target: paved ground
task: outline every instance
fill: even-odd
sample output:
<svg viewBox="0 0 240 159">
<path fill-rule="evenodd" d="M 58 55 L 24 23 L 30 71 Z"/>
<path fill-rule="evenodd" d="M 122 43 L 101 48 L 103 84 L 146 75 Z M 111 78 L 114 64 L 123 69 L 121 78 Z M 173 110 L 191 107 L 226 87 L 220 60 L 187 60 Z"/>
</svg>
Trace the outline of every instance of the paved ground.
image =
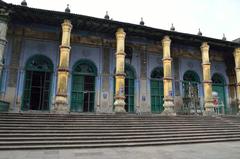
<svg viewBox="0 0 240 159">
<path fill-rule="evenodd" d="M 180 145 L 164 146 L 140 147 L 122 148 L 113 148 L 91 149 L 78 149 L 56 150 L 39 150 L 17 151 L 0 151 L 0 159 L 240 159 L 240 142 L 225 142 L 223 143 L 219 143 L 197 144 Z"/>
</svg>

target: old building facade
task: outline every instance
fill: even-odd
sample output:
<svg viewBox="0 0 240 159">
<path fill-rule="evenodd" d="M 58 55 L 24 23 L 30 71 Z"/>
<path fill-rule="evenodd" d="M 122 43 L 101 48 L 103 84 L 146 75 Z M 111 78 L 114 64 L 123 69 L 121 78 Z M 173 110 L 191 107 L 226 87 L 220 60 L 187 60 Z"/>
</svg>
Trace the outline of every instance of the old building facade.
<svg viewBox="0 0 240 159">
<path fill-rule="evenodd" d="M 8 4 L 1 1 L 0 35 L 1 97 L 2 105 L 9 103 L 8 112 L 28 112 L 77 113 L 83 112 L 110 113 L 120 112 L 137 113 L 153 113 L 169 115 L 198 113 L 199 114 L 210 114 L 217 113 L 224 114 L 237 112 L 239 106 L 240 92 L 240 43 L 210 38 L 199 35 L 194 35 L 177 32 L 172 30 L 168 31 L 159 29 L 155 29 L 142 25 L 129 24 L 106 19 L 101 19 L 80 15 L 72 14 L 68 12 L 57 12 L 31 8 L 24 6 Z"/>
</svg>

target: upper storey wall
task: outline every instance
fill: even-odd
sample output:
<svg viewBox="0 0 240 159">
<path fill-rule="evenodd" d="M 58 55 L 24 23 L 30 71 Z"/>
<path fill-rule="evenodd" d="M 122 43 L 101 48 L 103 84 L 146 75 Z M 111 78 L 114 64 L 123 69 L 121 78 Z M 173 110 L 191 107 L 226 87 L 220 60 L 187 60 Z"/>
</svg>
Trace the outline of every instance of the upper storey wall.
<svg viewBox="0 0 240 159">
<path fill-rule="evenodd" d="M 47 40 L 54 41 L 60 44 L 61 38 L 61 26 L 57 27 L 48 26 L 44 25 L 40 25 L 34 24 L 30 25 L 10 24 L 9 27 L 7 37 L 10 39 L 16 36 L 22 36 L 25 38 L 29 38 L 43 40 Z M 116 47 L 115 34 L 102 34 L 95 32 L 83 31 L 77 32 L 73 32 L 71 35 L 71 45 L 83 44 L 85 45 L 97 47 L 102 46 L 112 48 L 114 49 Z M 149 40 L 145 38 L 134 36 L 128 36 L 128 33 L 126 36 L 126 46 L 130 47 L 137 52 L 145 51 L 145 52 L 162 54 L 161 38 L 157 41 Z M 198 60 L 201 60 L 200 46 L 192 45 L 191 43 L 187 44 L 172 40 L 171 51 L 172 57 L 186 57 Z M 232 53 L 227 50 L 221 49 L 216 50 L 210 46 L 210 60 L 213 61 L 223 62 L 226 55 L 232 56 Z"/>
</svg>

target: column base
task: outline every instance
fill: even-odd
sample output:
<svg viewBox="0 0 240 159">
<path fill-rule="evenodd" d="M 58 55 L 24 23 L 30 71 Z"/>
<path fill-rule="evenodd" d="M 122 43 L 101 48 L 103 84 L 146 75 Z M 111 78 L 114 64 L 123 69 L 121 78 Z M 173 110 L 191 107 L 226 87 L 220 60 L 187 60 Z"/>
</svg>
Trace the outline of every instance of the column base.
<svg viewBox="0 0 240 159">
<path fill-rule="evenodd" d="M 212 103 L 206 103 L 205 106 L 205 111 L 203 113 L 204 116 L 211 116 L 216 115 L 216 113 L 214 109 L 214 107 Z"/>
<path fill-rule="evenodd" d="M 164 111 L 160 114 L 163 115 L 172 116 L 176 116 L 176 113 L 174 109 L 174 105 L 173 98 L 172 97 L 168 97 L 166 98 L 165 96 L 163 107 L 164 107 Z"/>
<path fill-rule="evenodd" d="M 114 112 L 117 113 L 126 113 L 125 106 L 125 101 L 122 99 L 116 99 L 114 103 Z"/>
<path fill-rule="evenodd" d="M 69 113 L 69 105 L 67 101 L 67 98 L 65 97 L 57 96 L 56 98 L 56 102 L 55 102 L 53 111 L 51 112 L 58 114 L 65 114 Z"/>
</svg>

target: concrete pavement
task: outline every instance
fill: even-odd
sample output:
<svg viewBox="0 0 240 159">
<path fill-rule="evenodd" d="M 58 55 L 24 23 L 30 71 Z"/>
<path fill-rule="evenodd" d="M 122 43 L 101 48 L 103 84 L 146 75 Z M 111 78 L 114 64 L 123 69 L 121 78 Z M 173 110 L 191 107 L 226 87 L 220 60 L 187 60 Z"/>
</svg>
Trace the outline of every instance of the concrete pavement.
<svg viewBox="0 0 240 159">
<path fill-rule="evenodd" d="M 240 142 L 223 142 L 221 143 L 192 144 L 181 145 L 159 146 L 137 147 L 114 148 L 82 149 L 75 149 L 53 150 L 37 150 L 15 151 L 0 151 L 0 159 L 240 159 Z"/>
</svg>

